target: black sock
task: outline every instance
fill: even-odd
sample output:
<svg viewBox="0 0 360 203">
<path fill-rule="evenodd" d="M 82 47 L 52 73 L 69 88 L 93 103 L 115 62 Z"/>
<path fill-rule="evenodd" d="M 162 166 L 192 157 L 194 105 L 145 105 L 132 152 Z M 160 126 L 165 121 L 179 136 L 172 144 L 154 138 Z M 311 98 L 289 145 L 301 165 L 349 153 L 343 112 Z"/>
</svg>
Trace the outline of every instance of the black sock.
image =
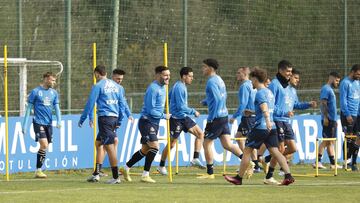
<svg viewBox="0 0 360 203">
<path fill-rule="evenodd" d="M 144 171 L 150 171 L 151 165 L 158 151 L 158 149 L 154 148 L 150 148 L 150 149 L 147 154 L 145 160 Z"/>
<path fill-rule="evenodd" d="M 239 157 L 241 160 L 243 156 L 243 154 L 240 154 Z"/>
<path fill-rule="evenodd" d="M 334 156 L 330 156 L 329 154 L 329 160 L 331 165 L 335 165 L 335 161 Z M 320 161 L 319 160 L 319 162 L 320 162 Z"/>
<path fill-rule="evenodd" d="M 118 179 L 119 175 L 118 168 L 116 165 L 115 167 L 111 167 L 112 173 L 112 175 L 114 179 Z"/>
<path fill-rule="evenodd" d="M 270 167 L 269 168 L 268 173 L 266 175 L 266 179 L 271 179 L 269 178 L 273 177 L 274 168 Z"/>
<path fill-rule="evenodd" d="M 141 148 L 140 150 L 133 154 L 131 158 L 126 164 L 130 169 L 135 163 L 136 163 L 142 159 L 145 155 L 141 152 Z"/>
<path fill-rule="evenodd" d="M 42 167 L 43 163 L 45 160 L 46 155 L 46 151 L 45 151 L 41 149 L 40 148 L 37 154 L 37 162 L 36 166 L 37 168 L 41 168 Z"/>
<path fill-rule="evenodd" d="M 239 179 L 237 180 L 242 181 L 242 177 L 238 176 L 240 175 L 238 174 L 233 178 Z"/>
<path fill-rule="evenodd" d="M 322 154 L 319 153 L 318 156 L 318 162 L 321 162 L 322 158 Z"/>
<path fill-rule="evenodd" d="M 160 165 L 160 167 L 164 167 L 165 165 L 165 161 L 161 160 L 160 161 L 159 167 Z"/>
<path fill-rule="evenodd" d="M 260 168 L 259 163 L 259 161 L 257 160 L 253 160 L 253 161 L 255 165 L 254 169 L 255 168 L 256 169 Z"/>
<path fill-rule="evenodd" d="M 102 164 L 99 164 L 99 173 L 102 169 Z"/>
<path fill-rule="evenodd" d="M 287 173 L 289 174 L 285 174 L 285 179 L 291 179 L 292 177 L 291 173 Z"/>
<path fill-rule="evenodd" d="M 94 176 L 99 174 L 100 172 L 100 170 L 101 166 L 99 166 L 103 164 L 97 163 L 96 163 L 94 172 L 93 173 Z"/>
<path fill-rule="evenodd" d="M 199 152 L 196 152 L 195 150 L 193 157 L 194 159 L 199 158 Z"/>
<path fill-rule="evenodd" d="M 207 164 L 207 174 L 211 175 L 212 173 L 213 175 L 213 164 Z"/>
<path fill-rule="evenodd" d="M 266 163 L 270 162 L 271 158 L 271 155 L 267 155 L 265 158 L 265 162 L 268 162 Z"/>
<path fill-rule="evenodd" d="M 357 164 L 357 160 L 359 149 L 359 147 L 354 144 L 354 150 L 352 156 L 352 165 L 356 165 Z"/>
</svg>

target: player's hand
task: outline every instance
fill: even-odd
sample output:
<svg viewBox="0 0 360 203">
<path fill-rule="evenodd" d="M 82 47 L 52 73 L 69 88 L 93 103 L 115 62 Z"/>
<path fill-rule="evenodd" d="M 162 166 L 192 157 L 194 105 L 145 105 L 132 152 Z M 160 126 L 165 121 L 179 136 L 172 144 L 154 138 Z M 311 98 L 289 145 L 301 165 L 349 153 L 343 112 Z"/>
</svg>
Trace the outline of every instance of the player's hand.
<svg viewBox="0 0 360 203">
<path fill-rule="evenodd" d="M 294 116 L 294 112 L 293 111 L 289 111 L 288 113 L 288 117 L 290 117 L 290 118 Z"/>
<path fill-rule="evenodd" d="M 166 114 L 165 116 L 166 118 L 164 119 L 169 120 L 171 116 L 171 114 Z"/>
<path fill-rule="evenodd" d="M 92 120 L 89 120 L 89 125 L 92 129 L 94 125 Z"/>
<path fill-rule="evenodd" d="M 349 116 L 347 116 L 346 119 L 348 123 L 348 124 L 352 124 L 353 123 L 353 119 L 351 115 Z"/>
<path fill-rule="evenodd" d="M 199 117 L 200 115 L 200 114 L 197 110 L 195 113 L 195 117 Z"/>
<path fill-rule="evenodd" d="M 134 118 L 131 116 L 129 116 L 128 119 L 131 123 L 134 123 Z"/>
<path fill-rule="evenodd" d="M 271 131 L 272 127 L 272 122 L 271 124 L 270 120 L 266 120 L 266 127 L 268 131 Z"/>
<path fill-rule="evenodd" d="M 249 109 L 245 109 L 244 112 L 245 117 L 246 116 L 250 116 L 255 114 L 255 112 Z"/>
<path fill-rule="evenodd" d="M 236 119 L 234 118 L 230 118 L 229 121 L 230 124 L 233 124 Z"/>
<path fill-rule="evenodd" d="M 60 122 L 58 122 L 56 126 L 56 128 L 60 129 L 62 127 Z"/>
<path fill-rule="evenodd" d="M 327 117 L 324 117 L 323 125 L 326 126 L 328 126 L 329 125 L 329 121 Z"/>
<path fill-rule="evenodd" d="M 80 121 L 78 123 L 78 127 L 81 128 L 83 123 Z"/>
<path fill-rule="evenodd" d="M 317 106 L 317 102 L 315 101 L 311 101 L 309 102 L 312 108 L 316 108 Z"/>
</svg>

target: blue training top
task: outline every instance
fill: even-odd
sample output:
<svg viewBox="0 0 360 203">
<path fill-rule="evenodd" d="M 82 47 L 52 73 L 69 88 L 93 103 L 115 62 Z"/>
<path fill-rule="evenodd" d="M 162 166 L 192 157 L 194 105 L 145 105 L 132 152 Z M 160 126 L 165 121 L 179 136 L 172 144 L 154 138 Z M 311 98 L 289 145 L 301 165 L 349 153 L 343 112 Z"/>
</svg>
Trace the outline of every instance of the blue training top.
<svg viewBox="0 0 360 203">
<path fill-rule="evenodd" d="M 337 114 L 336 103 L 336 97 L 334 91 L 330 85 L 329 84 L 325 84 L 321 89 L 320 96 L 320 100 L 326 100 L 327 102 L 328 119 L 332 121 L 336 121 Z M 323 121 L 324 117 L 324 112 L 321 112 L 321 118 Z"/>
<path fill-rule="evenodd" d="M 87 102 L 80 119 L 79 123 L 82 124 L 86 119 L 89 114 L 93 109 L 96 102 L 97 106 L 97 116 L 112 116 L 118 118 L 119 125 L 122 119 L 123 119 L 123 115 L 121 111 L 124 106 L 124 98 L 121 93 L 121 89 L 120 85 L 116 83 L 112 80 L 106 78 L 101 80 L 94 85 L 92 89 Z M 93 119 L 93 118 L 89 116 L 89 119 Z"/>
<path fill-rule="evenodd" d="M 270 122 L 274 125 L 272 125 L 272 129 L 275 129 L 275 125 L 273 121 L 273 114 L 274 110 L 275 100 L 273 93 L 267 88 L 263 88 L 259 90 L 258 90 L 255 96 L 255 102 L 254 100 L 255 110 L 255 115 L 256 113 L 255 120 L 255 128 L 258 129 L 267 129 L 266 124 L 266 122 L 262 111 L 260 107 L 261 104 L 266 103 L 268 108 L 270 118 Z"/>
<path fill-rule="evenodd" d="M 148 86 L 144 97 L 144 102 L 143 107 L 140 114 L 148 119 L 153 123 L 158 125 L 160 121 L 160 119 L 166 119 L 166 114 L 165 116 L 164 111 L 166 96 L 166 90 L 164 85 L 159 84 L 159 82 L 155 80 Z"/>
<path fill-rule="evenodd" d="M 342 113 L 346 116 L 357 116 L 358 112 L 360 98 L 359 96 L 360 92 L 358 82 L 354 80 L 352 80 L 348 77 L 346 77 L 341 81 L 339 89 L 340 93 L 340 109 Z"/>
<path fill-rule="evenodd" d="M 290 85 L 286 88 L 289 88 L 288 93 L 289 91 L 289 111 L 293 111 L 293 109 L 297 109 L 302 110 L 307 109 L 311 107 L 311 104 L 308 102 L 300 102 L 297 95 L 297 90 L 292 86 Z"/>
<path fill-rule="evenodd" d="M 271 82 L 268 87 L 272 92 L 275 98 L 275 107 L 273 117 L 274 117 L 274 121 L 278 121 L 289 122 L 289 118 L 288 114 L 290 111 L 289 107 L 291 106 L 290 92 L 289 85 L 285 88 L 283 87 L 277 78 L 274 78 Z"/>
<path fill-rule="evenodd" d="M 34 106 L 34 122 L 38 124 L 45 125 L 51 125 L 52 123 L 52 108 L 59 104 L 59 100 L 57 91 L 51 88 L 47 89 L 41 86 L 39 86 L 34 89 L 31 92 L 28 98 L 28 103 Z"/>
<path fill-rule="evenodd" d="M 169 93 L 170 107 L 170 114 L 171 112 L 173 118 L 178 119 L 182 119 L 190 115 L 194 115 L 196 111 L 195 109 L 191 108 L 188 107 L 188 97 L 187 88 L 185 84 L 181 81 L 177 81 L 173 86 L 170 91 Z"/>
<path fill-rule="evenodd" d="M 226 87 L 224 82 L 221 78 L 221 77 L 217 75 L 214 75 L 210 77 L 209 78 L 206 85 L 206 96 L 205 100 L 202 101 L 202 105 L 203 104 L 208 106 L 208 117 L 206 121 L 211 122 L 216 118 L 224 117 L 228 116 L 228 111 L 226 107 L 226 100 L 227 96 Z"/>
<path fill-rule="evenodd" d="M 252 83 L 250 80 L 246 80 L 239 86 L 238 97 L 239 105 L 237 110 L 232 116 L 234 119 L 242 115 L 244 110 L 247 109 L 254 111 L 255 110 L 254 103 L 254 102 L 256 91 L 253 87 Z"/>
</svg>

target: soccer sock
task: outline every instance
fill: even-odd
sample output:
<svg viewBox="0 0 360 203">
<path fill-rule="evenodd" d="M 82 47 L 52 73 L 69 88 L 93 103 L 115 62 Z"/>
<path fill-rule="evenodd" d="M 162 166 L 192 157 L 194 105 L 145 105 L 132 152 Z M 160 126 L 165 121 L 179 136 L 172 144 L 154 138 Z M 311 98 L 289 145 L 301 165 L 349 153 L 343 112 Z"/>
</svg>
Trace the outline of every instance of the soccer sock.
<svg viewBox="0 0 360 203">
<path fill-rule="evenodd" d="M 98 166 L 99 169 L 99 173 L 102 169 L 102 164 L 99 164 L 99 168 Z"/>
<path fill-rule="evenodd" d="M 272 158 L 271 155 L 269 155 L 265 157 L 265 161 L 266 163 L 270 162 L 271 158 Z"/>
<path fill-rule="evenodd" d="M 243 154 L 240 154 L 239 157 L 241 160 L 243 156 Z"/>
<path fill-rule="evenodd" d="M 330 164 L 333 165 L 335 165 L 335 161 L 334 156 L 331 156 L 329 155 Z M 320 161 L 319 160 L 319 162 L 320 162 Z"/>
<path fill-rule="evenodd" d="M 275 168 L 269 167 L 268 173 L 266 175 L 266 179 L 271 179 L 269 178 L 273 177 L 274 169 Z"/>
<path fill-rule="evenodd" d="M 150 148 L 150 149 L 147 154 L 146 156 L 144 168 L 144 171 L 150 171 L 150 168 L 153 161 L 158 151 L 158 149 L 154 148 Z"/>
<path fill-rule="evenodd" d="M 259 161 L 257 160 L 253 160 L 253 161 L 255 165 L 254 169 L 255 168 L 256 169 L 260 168 L 259 163 Z"/>
<path fill-rule="evenodd" d="M 242 182 L 242 177 L 238 176 L 240 175 L 238 174 L 233 178 L 235 178 Z"/>
<path fill-rule="evenodd" d="M 322 154 L 319 153 L 318 156 L 318 162 L 320 163 L 322 158 Z M 330 156 L 329 157 L 330 159 Z"/>
<path fill-rule="evenodd" d="M 289 174 L 285 174 L 285 179 L 291 179 L 292 177 L 291 173 L 287 173 Z"/>
<path fill-rule="evenodd" d="M 161 160 L 159 165 L 160 167 L 164 167 L 165 165 L 165 161 Z"/>
<path fill-rule="evenodd" d="M 99 166 L 103 164 L 97 163 L 96 163 L 94 172 L 93 173 L 94 176 L 98 175 L 100 171 L 101 166 Z"/>
<path fill-rule="evenodd" d="M 37 154 L 37 162 L 36 166 L 38 169 L 42 167 L 43 163 L 45 160 L 46 155 L 46 151 L 45 151 L 41 149 L 40 148 Z"/>
<path fill-rule="evenodd" d="M 119 175 L 118 171 L 118 167 L 116 165 L 115 167 L 111 167 L 112 173 L 112 175 L 114 179 L 118 179 Z"/>
<path fill-rule="evenodd" d="M 142 159 L 145 155 L 141 152 L 141 148 L 140 150 L 133 154 L 133 156 L 131 158 L 126 164 L 127 167 L 130 168 L 136 163 Z"/>
<path fill-rule="evenodd" d="M 213 173 L 213 164 L 207 164 L 207 174 L 212 175 Z"/>
<path fill-rule="evenodd" d="M 196 152 L 195 150 L 193 157 L 194 159 L 199 158 L 199 152 Z"/>
<path fill-rule="evenodd" d="M 352 165 L 356 165 L 357 164 L 357 160 L 359 149 L 359 147 L 354 144 L 354 150 L 352 156 Z"/>
</svg>

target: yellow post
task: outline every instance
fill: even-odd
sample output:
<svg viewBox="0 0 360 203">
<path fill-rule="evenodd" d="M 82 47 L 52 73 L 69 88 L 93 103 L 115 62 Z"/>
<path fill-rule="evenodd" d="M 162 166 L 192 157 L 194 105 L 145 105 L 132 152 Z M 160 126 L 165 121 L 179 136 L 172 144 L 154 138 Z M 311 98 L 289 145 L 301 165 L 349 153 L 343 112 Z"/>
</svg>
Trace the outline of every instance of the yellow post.
<svg viewBox="0 0 360 203">
<path fill-rule="evenodd" d="M 179 158 L 178 145 L 178 141 L 176 141 L 176 174 L 178 174 L 179 166 Z"/>
<path fill-rule="evenodd" d="M 315 177 L 318 177 L 319 173 L 318 168 L 319 170 L 318 166 L 319 162 L 318 164 L 318 144 L 319 140 L 320 139 L 316 138 L 315 149 L 316 147 L 315 151 L 316 155 L 316 162 L 315 160 L 316 164 L 316 172 Z"/>
<path fill-rule="evenodd" d="M 96 105 L 96 103 L 93 112 L 93 128 L 94 146 L 94 152 L 93 157 L 94 163 L 93 167 L 95 171 L 96 163 L 96 153 L 97 153 L 95 144 L 96 140 L 97 128 L 96 122 L 97 123 Z M 96 54 L 97 52 L 96 47 L 96 43 L 93 43 L 92 49 L 93 51 L 93 69 L 95 69 L 97 63 L 96 58 L 97 58 Z M 94 73 L 93 75 L 93 83 L 95 86 L 96 82 L 96 79 Z"/>
<path fill-rule="evenodd" d="M 338 170 L 337 166 L 338 152 L 337 153 L 338 147 L 337 149 L 338 144 L 337 141 L 338 141 L 336 137 L 335 140 L 335 172 L 334 176 L 337 176 L 337 172 Z"/>
<path fill-rule="evenodd" d="M 345 133 L 344 138 L 344 168 L 346 172 L 347 170 L 347 137 Z"/>
<path fill-rule="evenodd" d="M 7 67 L 7 45 L 5 45 L 4 48 L 4 90 L 5 116 L 5 128 L 6 146 L 6 180 L 9 181 L 9 155 L 8 144 L 9 140 L 8 135 L 8 88 Z"/>
<path fill-rule="evenodd" d="M 225 148 L 224 147 L 223 156 L 223 175 L 226 175 L 226 160 L 227 162 L 226 158 L 226 154 L 227 152 Z"/>
<path fill-rule="evenodd" d="M 168 174 L 169 182 L 172 182 L 172 174 L 171 157 L 171 153 L 170 144 L 171 146 L 170 139 L 170 124 L 169 120 L 166 120 L 167 124 L 167 142 L 168 160 L 168 169 L 169 173 Z M 167 57 L 168 59 L 167 47 L 167 43 L 164 43 L 164 66 L 167 67 L 168 67 L 168 62 Z M 166 90 L 166 114 L 169 114 L 169 101 L 168 92 L 169 90 L 168 85 L 165 86 Z"/>
</svg>

